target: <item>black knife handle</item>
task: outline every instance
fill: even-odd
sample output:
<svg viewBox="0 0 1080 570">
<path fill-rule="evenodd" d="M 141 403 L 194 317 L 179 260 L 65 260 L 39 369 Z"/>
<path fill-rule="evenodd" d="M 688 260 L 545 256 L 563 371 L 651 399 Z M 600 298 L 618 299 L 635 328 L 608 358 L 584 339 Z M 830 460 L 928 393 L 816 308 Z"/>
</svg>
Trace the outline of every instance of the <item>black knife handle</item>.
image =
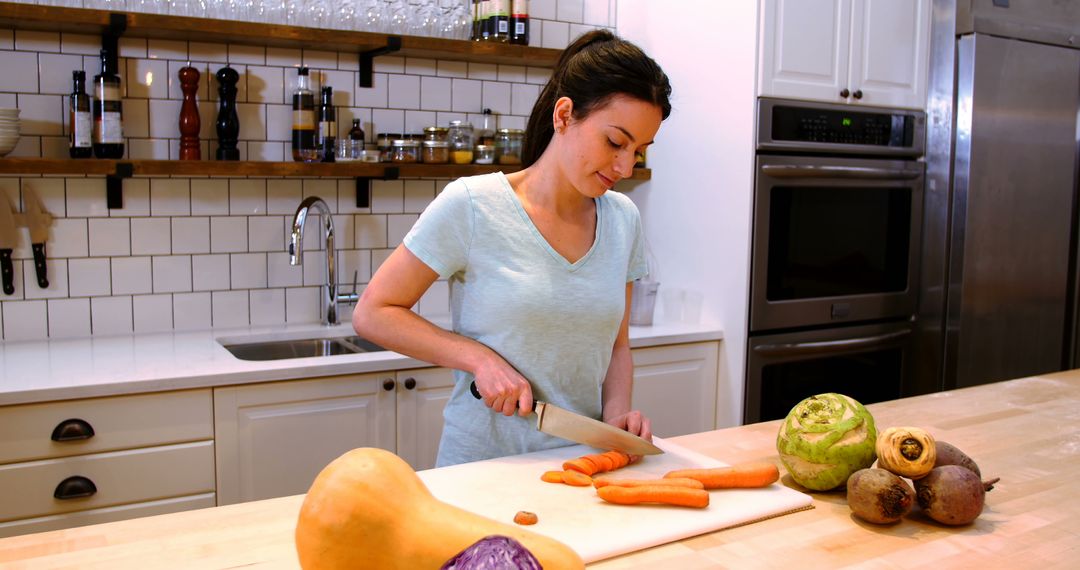
<svg viewBox="0 0 1080 570">
<path fill-rule="evenodd" d="M 47 270 L 45 252 L 45 242 L 32 244 L 32 248 L 37 279 L 38 284 L 40 288 L 46 288 L 50 285 L 47 276 Z"/>
<path fill-rule="evenodd" d="M 0 251 L 0 279 L 2 279 L 3 291 L 6 295 L 11 295 L 15 292 L 13 267 L 11 258 L 12 250 L 8 249 L 4 249 Z"/>
<path fill-rule="evenodd" d="M 480 394 L 476 385 L 475 381 L 472 381 L 470 387 L 470 391 L 475 398 L 479 400 L 480 399 L 482 399 L 482 395 Z"/>
</svg>

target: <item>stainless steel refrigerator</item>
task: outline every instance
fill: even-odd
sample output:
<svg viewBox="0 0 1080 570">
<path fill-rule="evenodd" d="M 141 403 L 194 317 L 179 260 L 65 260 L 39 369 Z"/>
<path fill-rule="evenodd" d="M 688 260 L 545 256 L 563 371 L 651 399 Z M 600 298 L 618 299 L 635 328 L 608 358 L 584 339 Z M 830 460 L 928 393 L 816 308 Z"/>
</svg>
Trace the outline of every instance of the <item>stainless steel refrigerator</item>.
<svg viewBox="0 0 1080 570">
<path fill-rule="evenodd" d="M 1052 0 L 934 0 L 933 14 L 923 246 L 913 381 L 916 393 L 963 387 L 1075 367 L 1077 345 L 1077 170 L 1080 145 L 1080 2 Z"/>
</svg>

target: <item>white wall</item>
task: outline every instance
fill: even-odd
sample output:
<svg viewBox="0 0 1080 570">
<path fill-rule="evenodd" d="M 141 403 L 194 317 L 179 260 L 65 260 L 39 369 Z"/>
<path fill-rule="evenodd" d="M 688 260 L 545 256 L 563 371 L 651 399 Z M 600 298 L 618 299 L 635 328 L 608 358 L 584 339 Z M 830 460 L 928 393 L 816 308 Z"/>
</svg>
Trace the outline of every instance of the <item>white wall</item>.
<svg viewBox="0 0 1080 570">
<path fill-rule="evenodd" d="M 677 3 L 650 0 L 618 0 L 616 25 L 619 35 L 642 46 L 664 69 L 673 85 L 673 110 L 648 154 L 648 165 L 652 170 L 652 180 L 638 185 L 628 194 L 640 208 L 650 246 L 659 263 L 661 301 L 657 319 L 664 319 L 664 293 L 683 291 L 703 297 L 701 319 L 721 323 L 725 336 L 720 355 L 720 383 L 718 387 L 717 428 L 741 424 L 747 321 L 752 194 L 757 30 L 757 1 L 751 0 L 716 2 L 712 0 L 681 0 Z"/>
</svg>

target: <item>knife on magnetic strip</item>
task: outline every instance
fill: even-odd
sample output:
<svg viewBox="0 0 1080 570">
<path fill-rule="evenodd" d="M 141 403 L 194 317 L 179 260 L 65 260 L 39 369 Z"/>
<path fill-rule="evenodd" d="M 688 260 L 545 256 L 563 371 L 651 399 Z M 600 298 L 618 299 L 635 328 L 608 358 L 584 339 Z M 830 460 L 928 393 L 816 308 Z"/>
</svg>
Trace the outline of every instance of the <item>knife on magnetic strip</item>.
<svg viewBox="0 0 1080 570">
<path fill-rule="evenodd" d="M 578 414 L 539 400 L 535 400 L 532 415 L 536 418 L 537 430 L 550 435 L 604 450 L 616 450 L 633 455 L 649 455 L 664 454 L 663 450 L 642 438 L 609 424 Z M 482 399 L 474 380 L 469 387 L 474 398 Z"/>
<path fill-rule="evenodd" d="M 23 191 L 24 197 L 24 204 L 26 211 L 25 218 L 30 231 L 31 243 L 37 280 L 39 288 L 48 288 L 49 284 L 47 276 L 46 253 L 46 243 L 48 239 L 49 229 L 52 222 L 52 215 L 46 211 L 35 191 L 29 187 L 24 187 Z"/>
<path fill-rule="evenodd" d="M 12 253 L 18 243 L 18 233 L 15 223 L 14 215 L 5 193 L 0 192 L 0 280 L 4 294 L 11 295 L 15 292 Z"/>
</svg>

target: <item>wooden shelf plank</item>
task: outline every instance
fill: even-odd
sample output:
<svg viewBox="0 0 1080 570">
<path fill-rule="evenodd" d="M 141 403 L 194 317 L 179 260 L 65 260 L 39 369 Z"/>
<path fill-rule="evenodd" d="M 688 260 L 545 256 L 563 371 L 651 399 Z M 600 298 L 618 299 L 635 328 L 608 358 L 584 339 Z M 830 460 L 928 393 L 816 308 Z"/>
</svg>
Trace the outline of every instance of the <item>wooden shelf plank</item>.
<svg viewBox="0 0 1080 570">
<path fill-rule="evenodd" d="M 167 176 L 190 177 L 217 176 L 248 177 L 343 177 L 383 177 L 386 167 L 398 167 L 400 176 L 407 178 L 455 178 L 499 171 L 512 172 L 519 170 L 518 166 L 484 165 L 451 165 L 372 163 L 354 162 L 326 163 L 239 161 L 235 162 L 215 161 L 59 159 L 30 158 L 0 158 L 0 174 L 86 175 L 103 176 L 114 174 L 118 163 L 132 164 L 133 174 L 137 176 Z M 651 169 L 635 169 L 631 180 L 651 180 Z"/>
<path fill-rule="evenodd" d="M 123 36 L 133 37 L 310 49 L 324 51 L 361 52 L 386 46 L 390 35 L 356 31 L 334 30 L 249 22 L 127 12 L 127 27 Z M 394 54 L 400 56 L 533 66 L 551 68 L 556 62 L 562 50 L 506 44 L 402 35 L 402 49 Z M 110 11 L 0 2 L 0 28 L 101 35 L 108 27 Z"/>
</svg>

